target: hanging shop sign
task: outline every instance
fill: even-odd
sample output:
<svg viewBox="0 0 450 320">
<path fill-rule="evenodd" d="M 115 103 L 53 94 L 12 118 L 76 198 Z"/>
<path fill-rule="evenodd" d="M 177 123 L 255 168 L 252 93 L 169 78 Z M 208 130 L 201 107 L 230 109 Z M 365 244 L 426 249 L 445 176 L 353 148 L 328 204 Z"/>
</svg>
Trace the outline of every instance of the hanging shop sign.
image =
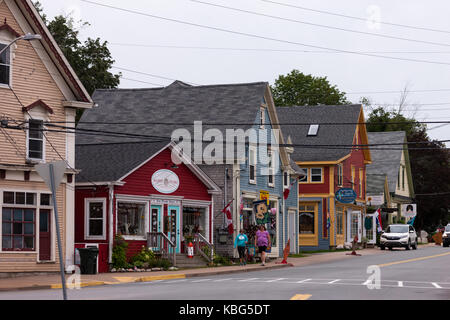
<svg viewBox="0 0 450 320">
<path fill-rule="evenodd" d="M 151 181 L 154 188 L 159 192 L 165 194 L 169 194 L 173 193 L 179 189 L 180 183 L 179 177 L 173 172 L 169 170 L 164 169 L 158 171 L 153 174 Z"/>
<path fill-rule="evenodd" d="M 269 201 L 270 193 L 267 191 L 261 190 L 260 193 L 260 200 L 266 200 L 267 205 L 269 205 Z"/>
<path fill-rule="evenodd" d="M 340 203 L 349 204 L 355 202 L 356 198 L 357 200 L 357 195 L 355 191 L 353 189 L 347 188 L 342 188 L 337 191 L 335 195 L 336 200 L 340 202 Z"/>
</svg>

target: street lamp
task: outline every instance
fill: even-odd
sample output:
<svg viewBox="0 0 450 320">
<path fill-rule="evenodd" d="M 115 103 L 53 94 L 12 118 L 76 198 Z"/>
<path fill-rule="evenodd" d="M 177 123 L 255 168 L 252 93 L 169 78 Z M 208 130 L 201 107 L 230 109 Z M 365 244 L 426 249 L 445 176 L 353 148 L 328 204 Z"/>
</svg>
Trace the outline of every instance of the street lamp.
<svg viewBox="0 0 450 320">
<path fill-rule="evenodd" d="M 42 36 L 38 34 L 32 34 L 29 33 L 17 38 L 10 43 L 4 48 L 0 51 L 0 55 L 12 45 L 18 41 L 23 40 L 30 41 L 37 40 L 41 40 L 42 38 Z"/>
</svg>

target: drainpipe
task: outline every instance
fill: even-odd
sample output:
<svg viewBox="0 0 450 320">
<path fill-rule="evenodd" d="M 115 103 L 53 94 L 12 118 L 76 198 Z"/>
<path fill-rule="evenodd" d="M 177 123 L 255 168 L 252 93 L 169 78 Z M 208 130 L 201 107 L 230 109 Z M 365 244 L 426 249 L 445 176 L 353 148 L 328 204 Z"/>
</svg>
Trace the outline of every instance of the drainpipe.
<svg viewBox="0 0 450 320">
<path fill-rule="evenodd" d="M 224 206 L 224 209 L 228 202 L 227 193 L 228 193 L 227 191 L 228 185 L 227 181 L 228 177 L 228 168 L 226 167 L 225 166 L 224 184 L 224 193 L 223 208 Z M 227 227 L 226 222 L 226 218 L 224 214 L 223 217 L 223 227 L 224 229 Z"/>
<path fill-rule="evenodd" d="M 114 194 L 114 184 L 108 184 L 109 192 L 109 245 L 108 262 L 112 264 L 112 252 L 114 240 L 114 234 L 113 229 L 114 225 L 113 216 L 113 210 L 114 198 L 113 200 Z"/>
</svg>

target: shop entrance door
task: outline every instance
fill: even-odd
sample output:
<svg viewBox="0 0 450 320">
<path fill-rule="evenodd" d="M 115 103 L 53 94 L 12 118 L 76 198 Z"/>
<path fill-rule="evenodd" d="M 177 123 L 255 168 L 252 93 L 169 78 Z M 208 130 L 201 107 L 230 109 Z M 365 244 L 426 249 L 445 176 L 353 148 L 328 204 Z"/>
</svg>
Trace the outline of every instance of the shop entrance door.
<svg viewBox="0 0 450 320">
<path fill-rule="evenodd" d="M 164 219 L 164 232 L 172 242 L 176 244 L 176 253 L 180 253 L 181 242 L 180 241 L 180 206 L 168 206 L 167 212 Z M 172 253 L 172 249 L 169 247 L 169 253 Z"/>
<path fill-rule="evenodd" d="M 51 226 L 50 222 L 51 216 L 51 210 L 40 210 L 39 215 L 40 215 L 39 220 L 39 261 L 51 261 Z"/>
<path fill-rule="evenodd" d="M 296 242 L 297 244 L 296 237 L 296 212 L 290 211 L 289 214 L 289 232 L 288 236 L 290 240 L 290 253 L 296 253 Z"/>
</svg>

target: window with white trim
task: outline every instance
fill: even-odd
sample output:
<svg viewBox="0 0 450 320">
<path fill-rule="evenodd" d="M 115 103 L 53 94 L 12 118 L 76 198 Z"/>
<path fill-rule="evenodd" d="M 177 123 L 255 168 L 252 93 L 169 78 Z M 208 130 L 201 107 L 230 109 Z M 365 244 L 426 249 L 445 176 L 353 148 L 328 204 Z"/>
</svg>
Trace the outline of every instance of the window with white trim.
<svg viewBox="0 0 450 320">
<path fill-rule="evenodd" d="M 289 174 L 287 171 L 284 171 L 283 176 L 283 184 L 284 188 L 288 188 L 290 187 L 290 183 Z"/>
<path fill-rule="evenodd" d="M 249 149 L 249 183 L 252 184 L 256 184 L 256 175 L 257 155 L 257 149 L 254 147 L 250 146 Z"/>
<path fill-rule="evenodd" d="M 268 149 L 268 156 L 269 160 L 268 169 L 268 186 L 273 187 L 275 182 L 274 179 L 274 152 L 269 147 Z"/>
<path fill-rule="evenodd" d="M 28 146 L 27 154 L 29 159 L 40 160 L 44 160 L 44 146 L 43 125 L 43 121 L 41 120 L 29 119 L 28 135 L 28 139 L 27 148 Z"/>
<path fill-rule="evenodd" d="M 125 236 L 131 236 L 146 237 L 146 221 L 145 217 L 147 208 L 145 203 L 123 202 L 118 202 L 117 207 L 117 225 L 118 233 Z"/>
<path fill-rule="evenodd" d="M 86 239 L 102 240 L 106 239 L 106 199 L 102 198 L 103 199 L 86 199 L 85 214 L 86 223 L 85 234 Z"/>
<path fill-rule="evenodd" d="M 0 55 L 0 85 L 10 85 L 11 69 L 11 53 L 10 48 L 6 50 Z M 2 43 L 0 43 L 0 51 L 2 51 L 7 45 Z"/>
</svg>

